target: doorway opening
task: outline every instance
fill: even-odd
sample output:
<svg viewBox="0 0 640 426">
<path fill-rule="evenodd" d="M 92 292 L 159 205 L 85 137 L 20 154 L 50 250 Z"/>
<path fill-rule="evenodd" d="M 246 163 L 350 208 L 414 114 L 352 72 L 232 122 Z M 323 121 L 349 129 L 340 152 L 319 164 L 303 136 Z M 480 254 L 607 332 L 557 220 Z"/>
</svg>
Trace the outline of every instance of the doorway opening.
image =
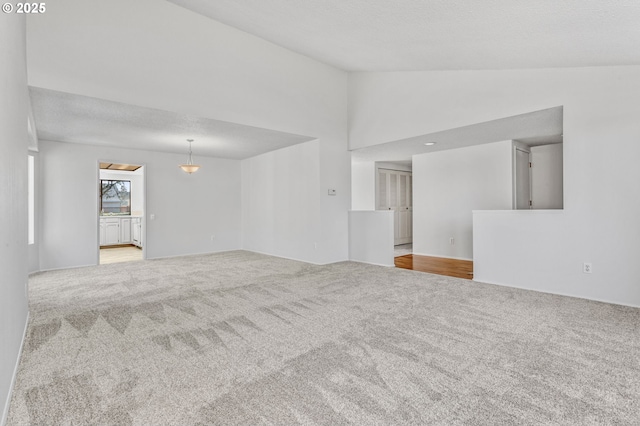
<svg viewBox="0 0 640 426">
<path fill-rule="evenodd" d="M 407 255 L 412 253 L 413 233 L 413 197 L 412 190 L 413 180 L 411 161 L 391 163 L 389 162 L 376 162 L 376 210 L 390 210 L 394 212 L 394 257 Z"/>
<path fill-rule="evenodd" d="M 389 206 L 380 204 L 378 200 L 393 197 L 391 193 L 380 194 L 395 187 L 391 184 L 378 187 L 378 181 L 388 179 L 377 169 L 406 170 L 401 168 L 382 166 L 383 163 L 410 163 L 412 174 L 411 182 L 412 190 L 412 255 L 412 259 L 419 256 L 473 262 L 473 210 L 563 209 L 563 134 L 563 106 L 557 106 L 545 109 L 484 122 L 359 148 L 352 151 L 352 210 L 390 210 Z M 369 228 L 369 234 L 386 238 L 385 259 L 394 255 L 388 223 L 387 227 Z M 366 241 L 369 235 L 363 232 L 353 237 Z M 400 219 L 387 214 L 387 221 L 397 223 Z M 359 259 L 374 259 L 367 251 Z"/>
<path fill-rule="evenodd" d="M 563 209 L 563 134 L 553 136 L 513 140 L 513 209 L 517 210 L 552 209 Z"/>
<path fill-rule="evenodd" d="M 98 213 L 99 231 L 98 264 L 105 264 L 145 260 L 145 223 L 144 219 L 145 201 L 145 169 L 143 165 L 110 162 L 100 161 L 98 171 Z"/>
</svg>

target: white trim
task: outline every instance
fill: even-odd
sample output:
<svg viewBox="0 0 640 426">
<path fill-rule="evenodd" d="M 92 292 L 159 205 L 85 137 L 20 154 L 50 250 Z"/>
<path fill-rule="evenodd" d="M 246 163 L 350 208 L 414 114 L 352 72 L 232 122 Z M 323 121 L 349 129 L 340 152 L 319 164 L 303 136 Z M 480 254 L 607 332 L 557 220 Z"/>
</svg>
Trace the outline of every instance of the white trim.
<svg viewBox="0 0 640 426">
<path fill-rule="evenodd" d="M 390 213 L 394 211 L 392 210 L 348 210 L 349 213 L 354 212 L 363 212 L 380 214 L 383 213 Z"/>
<path fill-rule="evenodd" d="M 526 152 L 529 156 L 529 164 L 531 161 L 531 151 L 529 146 L 523 143 L 516 140 L 512 140 L 512 156 L 511 160 L 512 164 L 512 210 L 532 210 L 531 205 L 529 209 L 517 209 L 517 166 L 517 151 Z M 529 167 L 529 189 L 531 195 L 531 170 Z"/>
<path fill-rule="evenodd" d="M 472 213 L 477 215 L 482 214 L 497 215 L 495 214 L 512 215 L 517 215 L 550 214 L 564 214 L 565 209 L 527 209 L 523 210 L 472 210 Z"/>
<path fill-rule="evenodd" d="M 5 426 L 8 416 L 11 401 L 14 387 L 16 380 L 22 352 L 26 338 L 30 316 L 29 310 L 27 314 L 23 334 L 23 335 L 18 354 L 15 365 L 9 390 L 3 411 L 2 417 L 0 419 L 0 425 Z"/>
<path fill-rule="evenodd" d="M 395 268 L 395 264 L 384 264 L 371 262 L 367 262 L 358 260 L 348 260 L 348 262 L 359 263 L 377 266 L 390 268 L 393 267 Z"/>
<path fill-rule="evenodd" d="M 473 259 L 468 258 L 456 257 L 441 255 L 429 254 L 419 253 L 414 251 L 412 254 L 414 255 L 432 257 L 442 258 L 458 260 L 469 261 L 473 261 Z"/>
<path fill-rule="evenodd" d="M 334 263 L 340 263 L 338 262 L 348 261 L 348 259 L 344 260 L 340 260 L 335 262 L 322 263 L 318 263 L 300 259 L 268 253 L 254 250 L 246 249 L 238 249 L 240 250 L 270 256 L 295 261 L 311 264 L 320 266 L 327 265 Z"/>
<path fill-rule="evenodd" d="M 142 260 L 150 260 L 169 259 L 183 257 L 203 255 L 213 254 L 226 252 L 244 250 L 241 248 L 231 248 L 217 251 L 207 252 L 188 253 L 148 258 Z M 91 267 L 100 266 L 104 266 L 106 265 L 87 264 L 85 265 L 77 265 L 57 268 L 43 269 L 34 273 L 54 271 L 61 270 L 75 269 Z M 134 245 L 132 244 L 129 246 L 134 247 Z M 249 249 L 244 251 L 250 251 Z M 266 252 L 261 254 L 267 254 Z"/>
<path fill-rule="evenodd" d="M 526 287 L 516 286 L 508 284 L 504 284 L 495 282 L 485 281 L 478 280 L 474 278 L 472 281 L 485 284 L 491 285 L 495 285 L 503 287 L 508 287 L 516 289 L 524 290 L 547 294 L 573 298 L 591 301 L 593 302 L 604 303 L 621 306 L 636 308 L 640 308 L 640 305 L 628 304 L 602 299 L 592 298 L 566 293 L 548 291 L 544 291 L 537 289 Z"/>
<path fill-rule="evenodd" d="M 87 264 L 85 265 L 76 265 L 63 267 L 59 267 L 47 269 L 42 269 L 36 272 L 40 273 L 41 272 L 45 272 L 63 270 L 72 269 L 76 269 L 90 267 L 99 266 L 101 265 L 91 264 Z"/>
<path fill-rule="evenodd" d="M 137 176 L 142 176 L 143 180 L 143 197 L 142 210 L 144 214 L 140 216 L 141 220 L 141 238 L 142 260 L 147 260 L 147 200 L 148 196 L 147 173 L 147 162 L 143 163 L 135 163 L 135 165 L 139 165 L 142 169 L 142 173 L 138 173 L 138 171 L 130 172 Z M 96 266 L 100 265 L 100 251 L 101 247 L 100 242 L 100 221 L 101 217 L 100 212 L 100 207 L 101 199 L 99 191 L 101 178 L 100 174 L 101 170 L 100 165 L 101 163 L 124 164 L 134 164 L 120 161 L 102 160 L 97 160 L 96 181 L 96 197 L 97 229 L 97 240 L 96 263 L 91 266 Z M 63 270 L 68 268 L 59 268 Z"/>
<path fill-rule="evenodd" d="M 192 253 L 174 255 L 148 258 L 143 260 L 153 260 L 170 259 L 184 257 L 205 255 L 221 253 L 233 251 L 240 251 L 243 249 L 239 248 L 235 248 L 231 249 L 226 249 L 217 251 Z"/>
<path fill-rule="evenodd" d="M 348 259 L 340 260 L 334 262 L 320 263 L 313 262 L 306 260 L 273 254 L 271 253 L 264 252 L 242 248 L 234 248 L 232 249 L 227 249 L 218 251 L 197 253 L 181 255 L 172 256 L 156 257 L 147 259 L 147 260 L 160 259 L 165 259 L 181 257 L 203 255 L 221 253 L 235 251 L 242 251 L 265 255 L 289 260 L 311 264 L 321 266 L 328 265 L 341 262 L 352 261 Z M 388 266 L 386 265 L 378 265 L 381 266 Z"/>
</svg>

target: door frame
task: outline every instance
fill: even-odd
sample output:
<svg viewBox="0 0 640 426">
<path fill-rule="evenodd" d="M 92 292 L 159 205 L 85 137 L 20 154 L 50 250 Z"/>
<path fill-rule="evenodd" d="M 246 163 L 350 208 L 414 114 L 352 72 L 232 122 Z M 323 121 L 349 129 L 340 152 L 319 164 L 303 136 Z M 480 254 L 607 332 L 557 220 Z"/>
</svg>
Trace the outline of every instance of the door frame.
<svg viewBox="0 0 640 426">
<path fill-rule="evenodd" d="M 100 183 L 100 163 L 125 164 L 131 164 L 140 165 L 143 169 L 142 178 L 143 176 L 143 203 L 142 201 L 143 215 L 141 218 L 142 228 L 142 233 L 141 237 L 142 243 L 142 259 L 147 260 L 147 228 L 146 224 L 147 208 L 147 196 L 148 192 L 147 187 L 147 164 L 143 162 L 136 162 L 116 161 L 99 159 L 96 163 L 96 179 L 94 187 L 96 192 L 94 198 L 96 204 L 95 207 L 95 214 L 97 219 L 96 226 L 96 232 L 97 240 L 95 256 L 95 265 L 100 265 Z"/>
<path fill-rule="evenodd" d="M 393 163 L 385 162 L 375 162 L 375 168 L 374 166 L 375 174 L 375 195 L 374 204 L 375 210 L 382 210 L 378 208 L 379 206 L 379 170 L 385 170 L 395 172 L 406 173 L 410 174 L 412 183 L 411 188 L 411 212 L 413 212 L 413 174 L 411 166 L 403 167 L 402 165 Z M 411 229 L 411 244 L 413 241 L 413 220 L 412 218 Z M 394 236 L 395 234 L 395 217 L 396 213 L 394 213 Z"/>
<path fill-rule="evenodd" d="M 521 142 L 514 140 L 512 143 L 512 210 L 524 210 L 517 208 L 517 197 L 518 193 L 517 188 L 518 188 L 517 175 L 517 151 L 527 152 L 529 156 L 529 164 L 531 164 L 531 150 L 529 146 Z M 528 170 L 529 178 L 529 195 L 530 201 L 532 198 L 532 180 L 531 165 Z M 530 204 L 529 209 L 534 208 Z"/>
</svg>

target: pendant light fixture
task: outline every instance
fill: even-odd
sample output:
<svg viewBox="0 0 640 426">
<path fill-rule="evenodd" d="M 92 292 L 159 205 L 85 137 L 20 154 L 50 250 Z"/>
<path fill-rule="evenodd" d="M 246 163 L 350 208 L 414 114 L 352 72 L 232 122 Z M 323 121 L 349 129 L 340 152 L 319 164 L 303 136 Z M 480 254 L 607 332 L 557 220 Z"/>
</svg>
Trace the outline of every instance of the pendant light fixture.
<svg viewBox="0 0 640 426">
<path fill-rule="evenodd" d="M 191 145 L 193 141 L 193 139 L 186 139 L 189 143 L 189 155 L 187 164 L 183 164 L 179 166 L 183 171 L 189 174 L 191 174 L 197 171 L 200 167 L 201 166 L 193 164 L 192 158 L 192 154 Z"/>
</svg>

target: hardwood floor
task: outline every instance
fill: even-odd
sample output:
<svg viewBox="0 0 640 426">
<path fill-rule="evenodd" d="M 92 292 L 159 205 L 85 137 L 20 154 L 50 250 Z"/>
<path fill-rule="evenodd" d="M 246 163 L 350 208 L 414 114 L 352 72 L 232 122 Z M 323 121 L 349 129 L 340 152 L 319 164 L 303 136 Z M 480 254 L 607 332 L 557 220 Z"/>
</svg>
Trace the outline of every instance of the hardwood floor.
<svg viewBox="0 0 640 426">
<path fill-rule="evenodd" d="M 102 247 L 100 250 L 100 264 L 105 264 L 135 261 L 143 260 L 142 249 L 134 246 L 118 246 L 114 247 Z"/>
<path fill-rule="evenodd" d="M 469 279 L 473 279 L 473 262 L 469 261 L 445 258 L 414 255 L 408 255 L 395 257 L 395 266 L 399 268 L 409 269 L 424 272 L 461 278 Z"/>
</svg>

